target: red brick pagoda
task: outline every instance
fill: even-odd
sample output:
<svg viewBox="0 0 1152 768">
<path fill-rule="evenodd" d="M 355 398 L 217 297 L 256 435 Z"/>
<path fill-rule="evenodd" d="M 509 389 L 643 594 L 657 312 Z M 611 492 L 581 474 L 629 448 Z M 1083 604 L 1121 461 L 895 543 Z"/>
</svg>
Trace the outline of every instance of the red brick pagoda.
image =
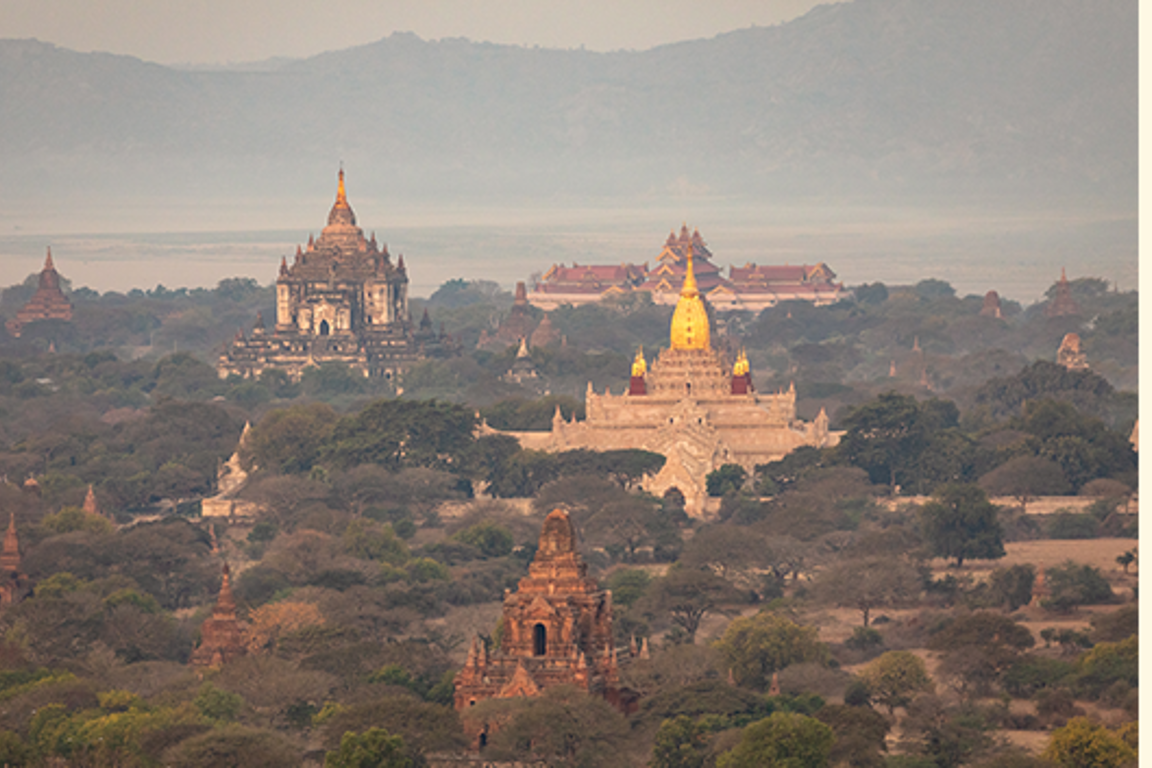
<svg viewBox="0 0 1152 768">
<path fill-rule="evenodd" d="M 565 684 L 574 685 L 622 707 L 612 627 L 611 592 L 600 589 L 595 580 L 587 576 L 587 567 L 576 550 L 576 534 L 566 512 L 556 509 L 546 517 L 537 552 L 526 577 L 520 580 L 516 593 L 505 593 L 503 612 L 503 633 L 499 649 L 490 653 L 481 642 L 474 641 L 463 669 L 455 677 L 455 708 L 464 711 L 485 699 L 536 696 L 549 687 Z M 465 713 L 466 727 L 479 739 L 494 724 L 471 722 Z"/>
<path fill-rule="evenodd" d="M 12 336 L 19 337 L 28 323 L 43 320 L 52 320 L 71 321 L 73 314 L 72 305 L 64 295 L 60 287 L 60 276 L 54 266 L 50 248 L 49 247 L 44 266 L 40 274 L 37 291 L 25 306 L 18 311 L 16 317 L 6 322 L 6 328 Z"/>
<path fill-rule="evenodd" d="M 226 562 L 223 567 L 222 583 L 218 599 L 211 616 L 201 626 L 201 642 L 192 654 L 191 663 L 198 666 L 218 667 L 244 654 L 246 649 L 243 640 L 243 632 L 236 615 L 236 605 L 230 585 L 230 572 Z"/>
</svg>

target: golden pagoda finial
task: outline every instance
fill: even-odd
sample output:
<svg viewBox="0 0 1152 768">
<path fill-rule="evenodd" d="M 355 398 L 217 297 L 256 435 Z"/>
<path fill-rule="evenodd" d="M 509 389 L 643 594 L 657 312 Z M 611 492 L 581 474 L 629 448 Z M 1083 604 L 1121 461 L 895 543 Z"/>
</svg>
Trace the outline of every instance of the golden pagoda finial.
<svg viewBox="0 0 1152 768">
<path fill-rule="evenodd" d="M 631 374 L 634 377 L 643 377 L 646 373 L 646 362 L 643 353 L 642 346 L 640 346 L 637 351 L 632 367 Z"/>
<path fill-rule="evenodd" d="M 342 204 L 347 204 L 344 179 L 344 171 L 341 164 L 338 175 L 338 186 L 336 203 L 339 205 Z"/>
<path fill-rule="evenodd" d="M 750 370 L 750 365 L 745 351 L 742 347 L 733 366 L 733 376 L 742 376 L 748 374 Z"/>
<path fill-rule="evenodd" d="M 671 324 L 671 349 L 689 350 L 710 349 L 710 332 L 709 319 L 695 281 L 692 248 L 689 242 L 686 253 L 687 261 L 685 277 Z"/>
<path fill-rule="evenodd" d="M 684 280 L 681 291 L 681 297 L 694 296 L 698 296 L 698 289 L 694 274 L 693 251 L 691 243 L 689 243 L 686 252 L 686 271 Z"/>
</svg>

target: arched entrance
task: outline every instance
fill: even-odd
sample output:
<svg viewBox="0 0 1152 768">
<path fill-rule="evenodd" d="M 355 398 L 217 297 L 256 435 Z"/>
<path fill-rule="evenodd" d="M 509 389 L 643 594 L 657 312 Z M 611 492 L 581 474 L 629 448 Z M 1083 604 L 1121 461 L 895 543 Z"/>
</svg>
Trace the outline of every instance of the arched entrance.
<svg viewBox="0 0 1152 768">
<path fill-rule="evenodd" d="M 322 320 L 319 326 L 318 331 L 319 335 L 324 336 L 329 335 L 330 331 L 330 326 L 327 320 Z"/>
<path fill-rule="evenodd" d="M 547 643 L 547 630 L 544 624 L 538 623 L 534 626 L 533 633 L 533 653 L 537 656 L 542 656 L 546 655 Z"/>
</svg>

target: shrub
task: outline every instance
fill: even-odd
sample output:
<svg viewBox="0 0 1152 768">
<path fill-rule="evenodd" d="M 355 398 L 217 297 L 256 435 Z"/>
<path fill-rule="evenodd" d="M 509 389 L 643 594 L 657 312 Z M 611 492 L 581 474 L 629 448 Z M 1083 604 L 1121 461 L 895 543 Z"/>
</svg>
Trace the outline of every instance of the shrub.
<svg viewBox="0 0 1152 768">
<path fill-rule="evenodd" d="M 1007 568 L 997 569 L 990 574 L 989 587 L 992 599 L 996 604 L 1005 606 L 1011 611 L 1028 604 L 1031 600 L 1035 577 L 1035 568 L 1030 564 L 1018 564 Z"/>
<path fill-rule="evenodd" d="M 854 650 L 868 650 L 876 648 L 884 644 L 883 636 L 878 631 L 871 627 L 860 627 L 858 626 L 853 629 L 853 635 L 845 641 L 844 645 Z"/>
<path fill-rule="evenodd" d="M 1076 717 L 1054 732 L 1043 756 L 1063 768 L 1079 768 L 1084 765 L 1093 768 L 1118 768 L 1136 759 L 1136 752 L 1120 736 L 1104 727 L 1083 717 Z"/>
<path fill-rule="evenodd" d="M 1076 687 L 1090 695 L 1098 696 L 1107 688 L 1116 682 L 1122 682 L 1134 688 L 1138 685 L 1139 662 L 1138 657 L 1138 637 L 1134 635 L 1117 643 L 1100 643 L 1077 661 Z"/>
<path fill-rule="evenodd" d="M 1098 569 L 1087 565 L 1078 564 L 1067 560 L 1063 565 L 1049 569 L 1047 573 L 1047 582 L 1052 595 L 1041 603 L 1044 607 L 1061 612 L 1069 612 L 1079 606 L 1111 602 L 1114 598 L 1111 587 Z"/>
<path fill-rule="evenodd" d="M 1064 661 L 1035 656 L 1025 656 L 1012 665 L 1003 675 L 1002 683 L 1006 691 L 1014 696 L 1026 698 L 1031 697 L 1042 689 L 1056 687 L 1068 679 L 1075 669 L 1073 664 Z"/>
<path fill-rule="evenodd" d="M 1090 514 L 1062 512 L 1052 516 L 1048 522 L 1047 530 L 1049 538 L 1056 539 L 1072 540 L 1079 539 L 1090 539 L 1096 537 L 1099 524 L 1098 520 Z"/>
<path fill-rule="evenodd" d="M 1138 603 L 1131 603 L 1111 613 L 1094 616 L 1091 620 L 1092 630 L 1091 639 L 1096 642 L 1116 642 L 1138 633 Z"/>
</svg>

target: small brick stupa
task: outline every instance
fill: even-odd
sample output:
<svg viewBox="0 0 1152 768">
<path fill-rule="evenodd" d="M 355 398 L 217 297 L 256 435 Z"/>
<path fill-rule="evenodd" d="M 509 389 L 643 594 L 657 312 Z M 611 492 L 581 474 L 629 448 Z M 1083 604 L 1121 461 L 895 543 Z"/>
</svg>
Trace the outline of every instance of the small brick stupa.
<svg viewBox="0 0 1152 768">
<path fill-rule="evenodd" d="M 18 311 L 16 317 L 6 322 L 6 328 L 12 336 L 19 337 L 28 323 L 43 320 L 52 320 L 71 321 L 73 313 L 72 305 L 64 295 L 60 287 L 60 277 L 54 266 L 50 248 L 49 247 L 44 266 L 40 274 L 37 291 L 25 306 Z"/>
<path fill-rule="evenodd" d="M 476 346 L 493 350 L 502 350 L 530 338 L 536 323 L 529 311 L 526 287 L 525 283 L 521 281 L 516 283 L 513 304 L 507 317 L 503 319 L 498 328 L 490 334 L 483 330 Z"/>
<path fill-rule="evenodd" d="M 455 708 L 465 711 L 484 699 L 535 696 L 551 686 L 571 684 L 621 706 L 616 650 L 613 643 L 611 592 L 600 589 L 595 580 L 587 576 L 587 567 L 576 550 L 576 535 L 566 512 L 556 509 L 547 516 L 540 537 L 538 550 L 529 568 L 529 575 L 520 580 L 516 593 L 505 593 L 503 609 L 503 633 L 499 649 L 489 653 L 483 643 L 474 640 L 464 667 L 455 677 Z M 481 735 L 489 732 L 492 723 L 472 723 L 465 713 L 466 728 L 482 743 Z"/>
<path fill-rule="evenodd" d="M 1081 315 L 1082 310 L 1071 294 L 1071 288 L 1064 269 L 1062 267 L 1061 277 L 1056 286 L 1055 295 L 1044 311 L 1048 317 L 1071 316 Z"/>
<path fill-rule="evenodd" d="M 21 572 L 21 559 L 15 521 L 14 512 L 10 517 L 9 525 L 5 535 L 3 545 L 0 551 L 0 606 L 10 605 L 22 599 L 29 591 L 28 577 Z"/>
<path fill-rule="evenodd" d="M 201 626 L 201 643 L 192 654 L 191 663 L 198 666 L 218 667 L 244 654 L 245 650 L 242 627 L 236 617 L 236 606 L 230 584 L 230 572 L 227 564 L 224 564 L 221 588 L 218 599 L 211 616 Z"/>
<path fill-rule="evenodd" d="M 990 317 L 997 319 L 1003 318 L 1001 300 L 997 291 L 993 290 L 989 290 L 985 295 L 980 313 L 981 316 Z"/>
</svg>

